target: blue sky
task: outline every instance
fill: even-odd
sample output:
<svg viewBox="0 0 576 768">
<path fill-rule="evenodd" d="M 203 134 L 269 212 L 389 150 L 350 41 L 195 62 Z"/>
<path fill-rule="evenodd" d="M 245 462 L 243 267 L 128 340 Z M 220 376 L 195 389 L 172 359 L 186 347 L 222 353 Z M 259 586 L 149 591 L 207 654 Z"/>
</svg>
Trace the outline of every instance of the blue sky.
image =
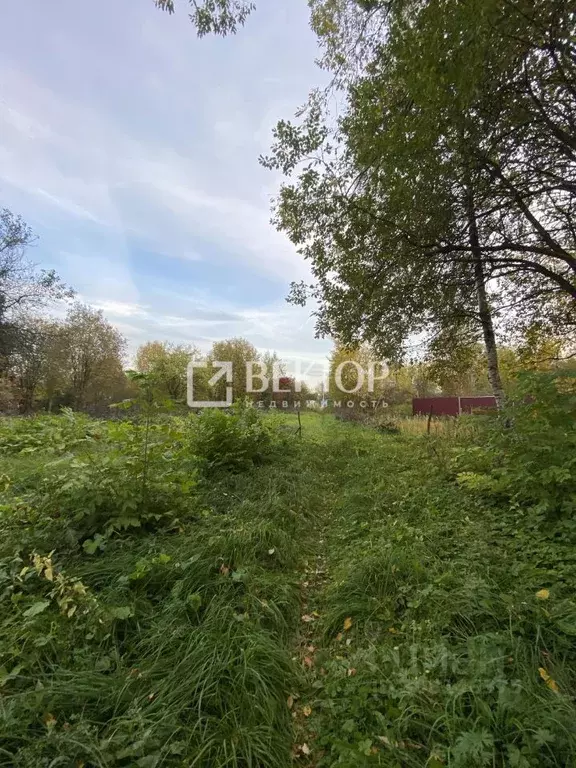
<svg viewBox="0 0 576 768">
<path fill-rule="evenodd" d="M 81 299 L 105 310 L 105 315 L 127 335 L 130 351 L 149 338 L 195 343 L 207 350 L 213 340 L 242 334 L 261 349 L 276 349 L 282 356 L 324 360 L 331 342 L 315 340 L 310 310 L 291 307 L 284 300 L 291 280 L 308 278 L 308 267 L 286 238 L 270 225 L 270 201 L 280 183 L 279 177 L 258 166 L 258 156 L 269 149 L 272 127 L 280 117 L 291 117 L 311 88 L 324 82 L 325 75 L 313 63 L 318 53 L 305 0 L 261 0 L 257 10 L 236 37 L 198 39 L 187 17 L 187 4 L 181 0 L 173 17 L 159 11 L 150 0 L 57 0 L 28 0 L 6 6 L 0 36 L 0 204 L 22 215 L 40 237 L 31 257 L 40 265 L 53 267 L 77 290 Z"/>
</svg>

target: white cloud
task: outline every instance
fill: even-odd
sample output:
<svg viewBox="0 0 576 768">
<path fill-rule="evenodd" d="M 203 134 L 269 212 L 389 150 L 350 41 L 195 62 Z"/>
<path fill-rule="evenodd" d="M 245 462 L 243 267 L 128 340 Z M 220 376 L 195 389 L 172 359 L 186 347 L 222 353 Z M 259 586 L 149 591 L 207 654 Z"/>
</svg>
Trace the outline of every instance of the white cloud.
<svg viewBox="0 0 576 768">
<path fill-rule="evenodd" d="M 309 277 L 309 269 L 287 239 L 270 225 L 269 197 L 277 190 L 278 178 L 258 166 L 257 156 L 268 149 L 271 128 L 279 118 L 289 116 L 317 82 L 312 65 L 315 53 L 307 23 L 306 1 L 280 0 L 260 10 L 236 38 L 196 40 L 184 12 L 170 18 L 142 0 L 100 0 L 89 23 L 75 3 L 47 7 L 44 0 L 29 0 L 9 8 L 12 36 L 0 54 L 0 191 L 3 205 L 13 208 L 44 233 L 37 251 L 45 261 L 52 259 L 65 280 L 79 289 L 84 300 L 99 308 L 129 337 L 131 349 L 150 338 L 196 343 L 207 349 L 214 339 L 243 335 L 260 347 L 323 358 L 328 345 L 314 340 L 309 312 L 278 301 L 290 281 Z M 265 297 L 232 295 L 228 288 L 236 274 L 275 290 Z M 181 284 L 170 268 L 179 275 L 198 275 L 205 283 Z M 222 285 L 212 266 L 221 267 Z M 309 44 L 308 59 L 301 45 Z"/>
<path fill-rule="evenodd" d="M 106 117 L 83 105 L 67 102 L 13 70 L 0 69 L 3 95 L 0 117 L 5 123 L 3 146 L 0 150 L 0 179 L 61 209 L 65 213 L 108 226 L 120 234 L 136 235 L 153 248 L 170 257 L 190 258 L 190 237 L 210 239 L 236 261 L 265 274 L 285 280 L 308 275 L 308 270 L 288 240 L 272 228 L 267 202 L 261 199 L 259 181 L 249 176 L 243 160 L 237 163 L 239 177 L 231 187 L 242 181 L 245 197 L 228 196 L 226 184 L 215 184 L 209 161 L 193 152 L 186 156 L 155 142 L 133 139 Z M 50 121 L 45 131 L 40 130 L 42 119 Z M 224 123 L 226 130 L 233 133 L 233 125 Z M 233 150 L 241 154 L 242 143 Z M 234 178 L 234 167 L 228 170 Z"/>
</svg>

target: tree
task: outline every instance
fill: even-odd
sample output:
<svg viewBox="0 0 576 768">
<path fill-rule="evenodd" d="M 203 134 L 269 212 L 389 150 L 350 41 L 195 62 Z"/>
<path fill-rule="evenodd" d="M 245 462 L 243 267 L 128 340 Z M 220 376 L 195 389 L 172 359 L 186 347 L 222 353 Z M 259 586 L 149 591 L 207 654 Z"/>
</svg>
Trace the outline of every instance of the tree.
<svg viewBox="0 0 576 768">
<path fill-rule="evenodd" d="M 499 402 L 503 396 L 496 346 L 496 330 L 511 333 L 544 318 L 552 329 L 575 329 L 576 263 L 572 221 L 576 176 L 570 129 L 575 95 L 574 18 L 564 3 L 546 0 L 534 3 L 467 0 L 447 4 L 441 0 L 351 3 L 315 1 L 316 27 L 327 47 L 325 60 L 344 69 L 349 110 L 335 123 L 324 117 L 325 101 L 313 94 L 303 124 L 278 123 L 272 157 L 263 162 L 291 175 L 303 161 L 296 183 L 284 185 L 276 209 L 276 221 L 310 261 L 316 282 L 312 288 L 295 284 L 290 299 L 301 304 L 311 292 L 319 304 L 317 332 L 334 335 L 347 345 L 367 341 L 389 357 L 401 359 L 413 334 L 428 332 L 431 340 L 457 339 L 460 347 L 483 338 L 491 387 Z M 368 30 L 358 62 L 344 62 L 334 42 L 345 40 L 344 54 L 353 58 L 358 50 L 350 42 L 358 28 L 358 4 Z M 560 109 L 554 108 L 554 95 L 560 97 Z"/>
<path fill-rule="evenodd" d="M 97 310 L 77 302 L 68 312 L 63 333 L 68 350 L 68 379 L 74 407 L 81 408 L 90 403 L 105 402 L 113 399 L 113 394 L 125 380 L 122 366 L 126 342 L 121 333 L 105 319 L 101 310 Z"/>
<path fill-rule="evenodd" d="M 192 7 L 190 18 L 197 30 L 199 37 L 211 33 L 223 36 L 236 33 L 238 26 L 243 26 L 249 14 L 254 10 L 255 4 L 247 0 L 189 0 Z M 171 14 L 175 11 L 174 0 L 154 0 L 157 7 Z"/>
<path fill-rule="evenodd" d="M 203 356 L 198 348 L 193 345 L 175 345 L 167 342 L 151 341 L 141 346 L 137 353 L 136 367 L 139 372 L 152 374 L 155 384 L 159 386 L 166 396 L 177 401 L 185 401 L 187 388 L 187 370 L 190 360 L 201 360 Z"/>
<path fill-rule="evenodd" d="M 21 217 L 15 215 L 7 209 L 0 209 L 0 367 L 6 368 L 10 354 L 18 345 L 21 338 L 20 334 L 26 325 L 17 322 L 17 313 L 28 313 L 36 311 L 51 301 L 73 297 L 73 291 L 63 283 L 53 270 L 38 270 L 26 257 L 26 251 L 36 240 L 31 230 Z"/>
<path fill-rule="evenodd" d="M 246 377 L 247 363 L 259 361 L 260 357 L 256 348 L 244 338 L 238 337 L 214 343 L 208 357 L 209 361 L 231 362 L 233 369 L 233 401 L 242 400 L 247 394 L 247 382 Z M 226 382 L 222 379 L 214 386 L 212 400 L 226 400 Z M 256 376 L 254 383 L 255 387 L 259 386 L 260 382 Z M 258 373 L 260 367 L 254 366 L 254 374 Z M 209 369 L 209 379 L 213 374 L 211 369 Z M 259 395 L 255 393 L 257 400 Z"/>
<path fill-rule="evenodd" d="M 19 343 L 17 349 L 11 357 L 11 366 L 10 370 L 19 392 L 20 398 L 19 408 L 22 413 L 29 413 L 33 408 L 34 400 L 43 377 L 49 342 L 50 328 L 48 323 L 39 318 L 27 318 L 19 332 Z"/>
</svg>

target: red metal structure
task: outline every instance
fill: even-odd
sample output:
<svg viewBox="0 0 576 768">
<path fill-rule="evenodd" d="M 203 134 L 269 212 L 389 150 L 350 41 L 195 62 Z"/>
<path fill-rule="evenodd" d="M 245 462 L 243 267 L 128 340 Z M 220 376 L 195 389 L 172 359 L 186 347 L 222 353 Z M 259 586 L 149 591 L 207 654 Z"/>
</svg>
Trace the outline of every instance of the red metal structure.
<svg viewBox="0 0 576 768">
<path fill-rule="evenodd" d="M 434 416 L 457 416 L 463 413 L 471 413 L 478 409 L 491 409 L 496 408 L 496 399 L 492 396 L 463 397 L 457 396 L 451 396 L 449 397 L 441 397 L 413 398 L 412 404 L 413 408 L 413 415 Z"/>
</svg>

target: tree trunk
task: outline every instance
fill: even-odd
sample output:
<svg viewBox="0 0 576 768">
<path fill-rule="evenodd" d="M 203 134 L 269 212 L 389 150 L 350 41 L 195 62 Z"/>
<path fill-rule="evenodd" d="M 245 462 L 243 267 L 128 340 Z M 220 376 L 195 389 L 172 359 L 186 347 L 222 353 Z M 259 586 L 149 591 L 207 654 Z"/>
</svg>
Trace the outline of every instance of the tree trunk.
<svg viewBox="0 0 576 768">
<path fill-rule="evenodd" d="M 503 407 L 505 397 L 500 374 L 496 341 L 492 315 L 487 295 L 484 267 L 477 226 L 473 196 L 471 191 L 467 189 L 466 198 L 470 243 L 474 264 L 474 278 L 478 304 L 479 317 L 482 328 L 488 371 L 488 379 L 499 410 Z"/>
</svg>

